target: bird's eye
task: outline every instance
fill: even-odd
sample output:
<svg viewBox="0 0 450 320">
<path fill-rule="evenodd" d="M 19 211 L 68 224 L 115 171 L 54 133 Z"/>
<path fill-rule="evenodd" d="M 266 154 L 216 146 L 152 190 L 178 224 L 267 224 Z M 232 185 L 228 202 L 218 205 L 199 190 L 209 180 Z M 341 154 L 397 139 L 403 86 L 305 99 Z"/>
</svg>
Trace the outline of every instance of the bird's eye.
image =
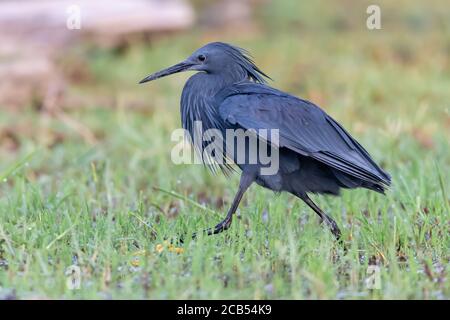
<svg viewBox="0 0 450 320">
<path fill-rule="evenodd" d="M 198 56 L 198 60 L 202 62 L 204 62 L 206 59 L 205 55 L 201 54 Z"/>
</svg>

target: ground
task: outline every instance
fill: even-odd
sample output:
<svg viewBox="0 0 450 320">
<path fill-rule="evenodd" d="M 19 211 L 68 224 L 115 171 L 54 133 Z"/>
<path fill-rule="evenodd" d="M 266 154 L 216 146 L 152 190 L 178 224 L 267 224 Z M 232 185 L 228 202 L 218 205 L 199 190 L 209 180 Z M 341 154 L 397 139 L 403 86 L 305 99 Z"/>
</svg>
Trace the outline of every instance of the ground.
<svg viewBox="0 0 450 320">
<path fill-rule="evenodd" d="M 311 17 L 315 11 L 304 13 L 304 20 L 296 21 L 294 17 L 280 18 L 283 7 L 266 8 L 259 13 L 262 22 L 272 13 L 268 23 L 243 31 L 236 40 L 235 32 L 215 33 L 202 29 L 145 43 L 137 43 L 126 49 L 114 51 L 81 47 L 86 70 L 70 69 L 72 56 L 67 56 L 66 71 L 74 80 L 66 89 L 76 108 L 70 108 L 58 116 L 32 105 L 19 110 L 0 110 L 0 298 L 39 298 L 262 299 L 446 299 L 450 297 L 449 213 L 450 123 L 450 42 L 448 20 L 432 20 L 433 14 L 448 11 L 444 1 L 423 9 L 417 1 L 416 7 L 405 11 L 401 7 L 386 3 L 386 16 L 400 19 L 398 23 L 387 21 L 382 30 L 368 31 L 365 27 L 365 9 L 347 19 L 346 10 L 324 11 L 319 22 Z M 228 41 L 249 49 L 258 65 L 274 79 L 271 85 L 315 102 L 346 127 L 392 176 L 393 184 L 385 196 L 365 190 L 344 191 L 341 197 L 313 196 L 314 200 L 339 223 L 348 250 L 344 251 L 310 209 L 299 200 L 284 194 L 276 195 L 255 185 L 247 192 L 230 230 L 214 237 L 202 237 L 173 247 L 165 238 L 194 232 L 213 225 L 223 218 L 237 188 L 238 177 L 215 176 L 199 165 L 175 165 L 170 161 L 171 131 L 179 127 L 179 100 L 182 87 L 189 74 L 178 75 L 146 85 L 136 85 L 147 74 L 178 62 L 204 43 L 213 40 Z M 78 290 L 76 278 L 79 270 L 81 276 Z"/>
</svg>

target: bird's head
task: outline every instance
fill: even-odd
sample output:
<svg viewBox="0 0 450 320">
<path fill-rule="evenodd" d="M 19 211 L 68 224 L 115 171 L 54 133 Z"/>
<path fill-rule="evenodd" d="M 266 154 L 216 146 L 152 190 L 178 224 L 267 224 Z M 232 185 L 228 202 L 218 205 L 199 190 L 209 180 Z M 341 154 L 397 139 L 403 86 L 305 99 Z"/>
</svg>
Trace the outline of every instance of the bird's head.
<svg viewBox="0 0 450 320">
<path fill-rule="evenodd" d="M 143 79 L 138 83 L 144 83 L 150 81 L 176 73 L 190 70 L 204 72 L 210 74 L 216 74 L 226 76 L 232 76 L 238 80 L 242 80 L 246 78 L 261 83 L 265 82 L 264 77 L 270 78 L 256 66 L 247 51 L 241 48 L 221 42 L 213 42 L 202 47 L 197 50 L 185 60 L 168 68 L 162 70 L 152 74 Z"/>
</svg>

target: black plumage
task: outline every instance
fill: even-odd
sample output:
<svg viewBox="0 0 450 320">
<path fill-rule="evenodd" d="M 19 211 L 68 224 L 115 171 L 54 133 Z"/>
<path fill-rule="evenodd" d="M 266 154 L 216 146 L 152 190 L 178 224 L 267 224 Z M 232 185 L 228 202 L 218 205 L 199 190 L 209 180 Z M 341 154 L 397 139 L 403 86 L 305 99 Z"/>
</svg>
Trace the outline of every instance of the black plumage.
<svg viewBox="0 0 450 320">
<path fill-rule="evenodd" d="M 295 195 L 307 203 L 330 227 L 334 235 L 339 238 L 341 233 L 333 219 L 321 211 L 308 197 L 308 193 L 330 194 L 337 195 L 342 187 L 350 189 L 361 187 L 383 193 L 390 184 L 390 176 L 374 162 L 366 150 L 338 123 L 313 103 L 296 97 L 268 86 L 265 82 L 266 75 L 255 65 L 245 50 L 224 43 L 216 42 L 200 48 L 184 61 L 174 66 L 151 75 L 140 82 L 147 82 L 174 73 L 187 70 L 200 71 L 188 80 L 183 90 L 181 100 L 181 117 L 183 126 L 193 137 L 195 129 L 194 122 L 201 120 L 203 133 L 209 129 L 216 129 L 225 134 L 226 129 L 254 129 L 257 135 L 260 129 L 278 129 L 279 170 L 275 174 L 267 175 L 260 174 L 263 164 L 259 161 L 255 163 L 236 163 L 236 150 L 232 150 L 223 142 L 214 141 L 223 151 L 223 158 L 230 158 L 242 171 L 239 189 L 225 220 L 213 228 L 207 230 L 208 234 L 219 233 L 229 227 L 234 213 L 244 193 L 253 182 L 277 192 L 285 191 Z M 218 166 L 227 173 L 233 168 L 228 162 L 211 164 L 213 169 Z M 200 153 L 209 145 L 203 141 L 195 146 Z M 247 148 L 244 151 L 247 160 L 253 151 Z M 270 144 L 273 142 L 261 136 L 259 140 Z M 205 162 L 211 163 L 210 159 L 204 158 Z"/>
</svg>

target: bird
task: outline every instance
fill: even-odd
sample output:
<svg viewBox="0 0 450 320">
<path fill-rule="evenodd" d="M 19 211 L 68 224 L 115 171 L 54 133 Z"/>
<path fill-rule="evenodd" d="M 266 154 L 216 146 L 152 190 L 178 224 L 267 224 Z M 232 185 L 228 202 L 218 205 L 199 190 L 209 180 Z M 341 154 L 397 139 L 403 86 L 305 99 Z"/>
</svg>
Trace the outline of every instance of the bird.
<svg viewBox="0 0 450 320">
<path fill-rule="evenodd" d="M 251 150 L 247 147 L 243 149 L 245 161 L 237 161 L 236 149 L 228 148 L 220 141 L 215 144 L 222 146 L 223 157 L 231 161 L 208 165 L 214 171 L 218 167 L 226 174 L 235 171 L 241 171 L 239 185 L 225 218 L 215 226 L 204 230 L 207 235 L 218 234 L 230 228 L 233 217 L 246 191 L 254 183 L 277 193 L 287 192 L 300 199 L 310 207 L 329 228 L 336 239 L 341 240 L 342 233 L 336 222 L 312 201 L 310 194 L 326 194 L 339 196 L 341 189 L 365 188 L 383 194 L 391 184 L 391 176 L 379 166 L 375 162 L 363 146 L 341 125 L 316 104 L 269 86 L 266 80 L 273 80 L 259 68 L 248 51 L 240 47 L 223 42 L 211 42 L 196 50 L 186 59 L 170 67 L 149 75 L 139 82 L 141 84 L 184 71 L 196 71 L 185 83 L 180 100 L 181 125 L 191 137 L 195 135 L 196 128 L 195 123 L 201 121 L 203 133 L 210 129 L 223 133 L 227 130 L 251 130 L 259 141 L 258 148 L 267 147 L 278 152 L 278 168 L 269 174 L 262 174 L 262 169 L 266 166 L 260 160 L 249 162 Z M 260 130 L 277 130 L 278 142 L 259 135 Z M 201 153 L 209 146 L 204 142 L 194 143 L 195 150 Z M 202 162 L 211 164 L 203 155 Z"/>
</svg>

